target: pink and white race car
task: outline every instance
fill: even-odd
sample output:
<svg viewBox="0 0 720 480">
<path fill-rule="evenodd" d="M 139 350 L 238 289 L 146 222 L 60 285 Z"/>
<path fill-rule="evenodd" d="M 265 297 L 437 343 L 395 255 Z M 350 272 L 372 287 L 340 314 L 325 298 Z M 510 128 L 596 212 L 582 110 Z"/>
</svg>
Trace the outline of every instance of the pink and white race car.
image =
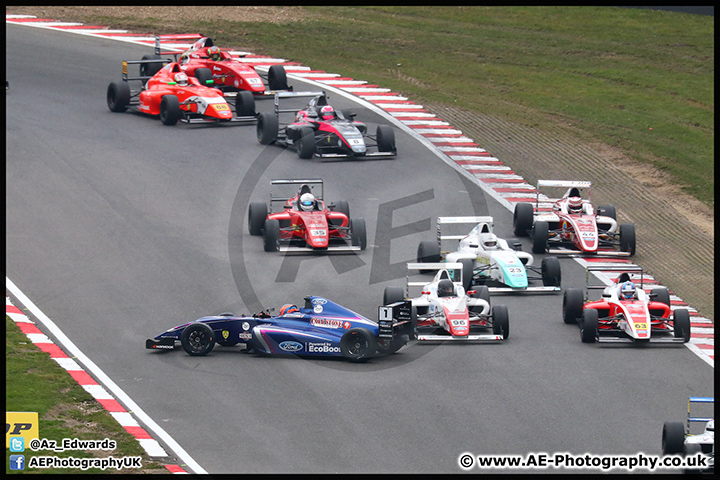
<svg viewBox="0 0 720 480">
<path fill-rule="evenodd" d="M 636 246 L 636 238 L 634 224 L 617 224 L 615 207 L 610 205 L 599 206 L 595 211 L 590 201 L 591 181 L 581 181 L 539 180 L 536 189 L 537 195 L 535 204 L 529 203 L 517 203 L 514 210 L 513 227 L 516 236 L 531 236 L 533 253 L 573 254 L 615 256 L 631 256 L 635 254 Z M 560 199 L 549 198 L 544 195 L 541 201 L 540 186 L 568 188 Z M 582 198 L 582 189 L 587 190 L 587 199 Z M 565 247 L 550 250 L 549 245 Z"/>
<path fill-rule="evenodd" d="M 421 287 L 420 296 L 411 299 L 413 315 L 416 321 L 417 339 L 422 342 L 431 341 L 503 341 L 509 337 L 509 319 L 507 307 L 503 305 L 490 306 L 490 294 L 487 286 L 480 286 L 477 290 L 465 291 L 462 285 L 462 263 L 407 263 L 408 270 L 438 270 L 431 282 L 414 282 L 407 279 L 406 288 L 391 286 L 385 287 L 383 305 L 390 305 L 407 300 L 410 287 Z M 485 333 L 488 329 L 492 333 Z"/>
</svg>

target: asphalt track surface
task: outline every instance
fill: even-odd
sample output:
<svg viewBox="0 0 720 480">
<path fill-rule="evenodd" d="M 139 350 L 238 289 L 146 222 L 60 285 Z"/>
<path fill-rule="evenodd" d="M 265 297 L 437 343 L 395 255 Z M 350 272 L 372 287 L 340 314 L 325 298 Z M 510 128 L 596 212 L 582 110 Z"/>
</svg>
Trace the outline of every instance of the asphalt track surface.
<svg viewBox="0 0 720 480">
<path fill-rule="evenodd" d="M 240 348 L 217 348 L 206 358 L 144 350 L 144 340 L 174 325 L 219 312 L 249 313 L 287 303 L 301 303 L 305 294 L 322 295 L 374 319 L 385 286 L 404 284 L 404 262 L 413 261 L 418 241 L 434 238 L 437 215 L 494 215 L 498 235 L 510 237 L 512 214 L 398 128 L 396 160 L 338 161 L 300 160 L 293 152 L 257 143 L 254 126 L 163 126 L 159 120 L 137 114 L 109 112 L 104 99 L 108 82 L 120 80 L 120 61 L 151 53 L 147 47 L 6 25 L 6 68 L 11 87 L 6 96 L 6 275 L 54 321 L 75 344 L 159 424 L 209 473 L 456 473 L 460 453 L 489 454 L 570 453 L 614 454 L 659 453 L 662 422 L 682 419 L 687 395 L 710 395 L 714 369 L 686 348 L 582 345 L 577 328 L 562 323 L 562 295 L 493 296 L 492 303 L 509 306 L 511 337 L 501 345 L 410 345 L 394 355 L 358 364 L 341 361 L 243 355 Z M 352 217 L 366 218 L 369 248 L 358 255 L 289 258 L 263 252 L 261 239 L 248 235 L 245 216 L 248 202 L 266 200 L 271 178 L 323 177 L 328 200 L 348 200 Z M 330 97 L 336 108 L 351 108 L 372 128 L 385 120 L 337 95 Z M 564 287 L 584 283 L 584 271 L 572 260 L 562 260 Z M 263 102 L 257 109 L 268 112 L 272 102 Z M 299 81 L 291 81 L 297 91 L 306 89 Z"/>
</svg>

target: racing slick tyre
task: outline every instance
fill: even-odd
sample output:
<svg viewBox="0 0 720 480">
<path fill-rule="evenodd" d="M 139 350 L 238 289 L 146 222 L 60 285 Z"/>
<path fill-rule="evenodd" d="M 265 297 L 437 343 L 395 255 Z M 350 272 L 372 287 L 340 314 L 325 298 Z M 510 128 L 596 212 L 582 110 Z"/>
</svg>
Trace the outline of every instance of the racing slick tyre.
<svg viewBox="0 0 720 480">
<path fill-rule="evenodd" d="M 150 55 L 144 55 L 142 58 L 143 61 L 152 60 L 157 60 L 157 62 L 140 64 L 139 68 L 140 72 L 140 76 L 144 76 L 151 77 L 160 71 L 163 66 L 163 62 L 160 56 L 155 54 Z"/>
<path fill-rule="evenodd" d="M 478 287 L 470 297 L 472 298 L 485 300 L 490 306 L 490 296 L 489 287 L 483 285 Z M 470 306 L 469 308 L 470 312 L 478 314 L 483 314 L 483 306 Z"/>
<path fill-rule="evenodd" d="M 662 303 L 670 307 L 671 305 L 670 295 L 668 289 L 664 287 L 660 288 L 655 288 L 650 291 L 651 297 L 654 297 L 654 301 Z"/>
<path fill-rule="evenodd" d="M 624 252 L 629 252 L 630 256 L 634 256 L 636 249 L 636 239 L 635 228 L 633 224 L 621 224 L 619 229 L 620 233 L 620 250 Z"/>
<path fill-rule="evenodd" d="M 403 302 L 405 299 L 404 295 L 404 291 L 402 287 L 392 286 L 388 286 L 384 288 L 383 299 L 383 305 L 387 305 L 398 302 Z"/>
<path fill-rule="evenodd" d="M 263 234 L 263 241 L 264 251 L 269 252 L 275 252 L 279 250 L 280 228 L 279 221 L 275 219 L 267 219 L 265 223 Z"/>
<path fill-rule="evenodd" d="M 214 348 L 215 342 L 214 334 L 211 328 L 207 325 L 203 323 L 194 323 L 186 327 L 181 336 L 181 344 L 183 349 L 191 356 L 202 356 L 207 354 Z"/>
<path fill-rule="evenodd" d="M 529 203 L 516 203 L 513 216 L 513 231 L 515 236 L 522 237 L 528 236 L 528 232 L 532 229 L 534 219 L 533 206 Z"/>
<path fill-rule="evenodd" d="M 302 128 L 300 131 L 300 136 L 297 142 L 297 151 L 299 158 L 304 159 L 308 159 L 312 158 L 316 150 L 315 139 L 314 131 L 310 128 Z"/>
<path fill-rule="evenodd" d="M 269 67 L 268 74 L 268 84 L 269 90 L 288 90 L 290 89 L 287 83 L 287 78 L 285 68 L 281 65 L 273 65 Z"/>
<path fill-rule="evenodd" d="M 376 131 L 376 139 L 379 152 L 390 152 L 395 153 L 396 149 L 394 131 L 390 126 L 386 125 L 378 125 Z"/>
<path fill-rule="evenodd" d="M 418 246 L 417 253 L 417 263 L 437 263 L 441 261 L 441 254 L 440 247 L 438 243 L 433 241 L 421 241 Z M 431 271 L 425 270 L 420 270 L 421 275 L 422 274 L 430 272 Z"/>
<path fill-rule="evenodd" d="M 356 362 L 365 360 L 375 352 L 377 348 L 375 340 L 368 330 L 361 328 L 353 328 L 344 333 L 340 341 L 340 348 L 342 356 L 351 361 Z"/>
<path fill-rule="evenodd" d="M 583 313 L 584 297 L 582 290 L 575 288 L 569 288 L 564 292 L 563 299 L 563 321 L 567 324 L 574 324 L 578 323 L 578 319 L 582 317 Z"/>
<path fill-rule="evenodd" d="M 262 234 L 262 230 L 264 227 L 267 214 L 267 205 L 262 202 L 254 202 L 249 205 L 248 212 L 248 225 L 249 233 L 254 236 L 258 236 Z"/>
<path fill-rule="evenodd" d="M 595 343 L 598 336 L 598 311 L 595 309 L 589 308 L 583 310 L 580 330 L 582 343 Z"/>
<path fill-rule="evenodd" d="M 130 88 L 126 81 L 121 82 L 114 82 L 109 85 L 107 90 L 106 97 L 108 108 L 113 112 L 125 112 L 130 102 L 131 94 Z"/>
<path fill-rule="evenodd" d="M 367 239 L 366 226 L 365 222 L 363 218 L 350 219 L 350 224 L 351 242 L 352 246 L 359 246 L 361 251 L 365 251 L 367 244 Z"/>
<path fill-rule="evenodd" d="M 258 117 L 256 129 L 258 141 L 263 145 L 269 145 L 275 142 L 278 136 L 278 119 L 276 115 L 271 113 L 261 113 Z"/>
<path fill-rule="evenodd" d="M 665 422 L 663 426 L 662 435 L 662 451 L 663 455 L 683 454 L 684 452 L 685 428 L 682 422 Z"/>
<path fill-rule="evenodd" d="M 457 261 L 462 265 L 462 285 L 466 292 L 471 289 L 473 281 L 473 277 L 474 263 L 473 259 L 467 258 L 462 258 Z"/>
<path fill-rule="evenodd" d="M 684 343 L 689 342 L 690 338 L 690 318 L 689 313 L 687 309 L 676 309 L 673 313 L 673 318 L 674 336 L 677 338 L 682 338 Z"/>
<path fill-rule="evenodd" d="M 538 221 L 533 225 L 532 230 L 532 253 L 539 254 L 546 253 L 548 243 L 549 223 L 542 221 Z"/>
<path fill-rule="evenodd" d="M 542 260 L 541 265 L 541 269 L 543 284 L 545 286 L 561 287 L 561 269 L 559 261 L 557 257 L 547 257 Z"/>
<path fill-rule="evenodd" d="M 166 95 L 162 97 L 160 105 L 160 119 L 164 125 L 172 126 L 178 122 L 182 115 L 182 113 L 180 109 L 178 97 L 174 95 Z"/>
<path fill-rule="evenodd" d="M 212 71 L 208 68 L 197 68 L 194 72 L 194 76 L 202 86 L 214 86 L 213 83 L 214 83 L 213 78 Z M 213 82 L 209 83 L 207 81 L 213 81 Z"/>
<path fill-rule="evenodd" d="M 255 99 L 252 93 L 248 91 L 238 91 L 236 97 L 235 103 L 236 115 L 238 117 L 253 117 L 257 116 L 255 108 Z"/>
<path fill-rule="evenodd" d="M 614 206 L 610 205 L 601 205 L 597 207 L 596 214 L 600 216 L 604 216 L 609 217 L 613 219 L 616 219 L 616 210 Z"/>
<path fill-rule="evenodd" d="M 506 340 L 509 338 L 509 316 L 507 308 L 505 305 L 499 305 L 492 307 L 492 325 L 493 333 L 497 335 L 503 335 L 503 339 Z"/>
<path fill-rule="evenodd" d="M 344 200 L 340 200 L 335 203 L 335 206 L 334 211 L 345 214 L 348 218 L 349 219 L 350 218 L 350 214 L 349 203 Z"/>
</svg>

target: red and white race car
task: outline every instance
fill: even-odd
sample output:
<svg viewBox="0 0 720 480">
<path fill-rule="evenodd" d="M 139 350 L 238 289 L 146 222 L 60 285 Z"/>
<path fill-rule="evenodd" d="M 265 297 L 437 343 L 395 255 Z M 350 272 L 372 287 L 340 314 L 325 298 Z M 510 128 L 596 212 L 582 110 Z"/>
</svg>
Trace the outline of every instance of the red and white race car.
<svg viewBox="0 0 720 480">
<path fill-rule="evenodd" d="M 690 339 L 690 319 L 688 310 L 683 308 L 671 309 L 670 296 L 666 287 L 654 288 L 649 291 L 643 290 L 643 271 L 641 267 L 627 266 L 586 267 L 586 289 L 602 289 L 602 299 L 594 301 L 586 301 L 586 294 L 579 288 L 569 288 L 564 292 L 562 312 L 564 323 L 569 324 L 580 324 L 581 340 L 585 343 L 605 342 L 656 343 L 687 343 Z M 590 285 L 590 275 L 592 271 L 611 272 L 615 271 L 622 272 L 610 286 L 600 285 Z"/>
<path fill-rule="evenodd" d="M 275 111 L 262 113 L 258 115 L 257 132 L 258 141 L 264 145 L 276 144 L 287 147 L 295 148 L 299 157 L 305 159 L 314 157 L 328 158 L 393 157 L 397 155 L 394 131 L 389 125 L 377 125 L 376 135 L 370 135 L 366 124 L 354 120 L 355 114 L 348 111 L 336 111 L 328 102 L 325 92 L 275 92 Z M 280 99 L 302 98 L 300 97 L 312 97 L 304 108 L 280 108 Z M 280 123 L 280 113 L 291 113 L 296 115 L 291 123 Z"/>
<path fill-rule="evenodd" d="M 140 112 L 159 117 L 164 125 L 175 125 L 178 121 L 186 123 L 233 122 L 254 123 L 257 119 L 253 116 L 234 115 L 233 111 L 220 90 L 212 87 L 212 82 L 207 85 L 201 84 L 197 78 L 187 76 L 176 62 L 167 63 L 152 76 L 128 76 L 128 64 L 146 65 L 155 61 L 141 60 L 139 61 L 123 61 L 122 82 L 111 82 L 106 93 L 106 100 L 109 109 L 114 112 L 124 112 L 131 106 L 137 107 Z M 129 81 L 143 82 L 138 90 L 131 90 Z"/>
<path fill-rule="evenodd" d="M 271 181 L 270 208 L 263 202 L 254 202 L 249 205 L 248 216 L 248 228 L 251 235 L 263 235 L 264 251 L 281 251 L 285 253 L 324 252 L 349 252 L 365 250 L 367 243 L 365 221 L 361 218 L 350 218 L 349 206 L 346 200 L 326 205 L 323 199 L 323 179 L 278 179 Z M 299 187 L 294 196 L 276 194 L 278 189 L 287 190 L 288 186 L 294 188 Z M 282 210 L 273 213 L 273 203 L 282 202 Z"/>
<path fill-rule="evenodd" d="M 408 270 L 438 270 L 431 282 L 417 282 L 407 279 L 406 288 L 389 286 L 384 289 L 383 305 L 390 305 L 411 299 L 413 315 L 416 319 L 417 340 L 425 342 L 430 341 L 503 341 L 509 337 L 509 319 L 507 307 L 501 304 L 491 307 L 488 286 L 481 286 L 474 290 L 466 292 L 462 285 L 462 263 L 407 263 Z M 421 287 L 420 297 L 409 298 L 409 287 Z M 489 330 L 493 333 L 480 333 Z"/>
<path fill-rule="evenodd" d="M 533 253 L 573 254 L 585 254 L 609 256 L 633 256 L 637 247 L 634 224 L 617 224 L 615 206 L 603 205 L 594 210 L 590 200 L 591 181 L 581 181 L 539 180 L 536 189 L 537 195 L 535 205 L 531 203 L 517 203 L 514 210 L 513 227 L 516 236 L 531 236 Z M 568 188 L 560 199 L 544 198 L 542 204 L 540 200 L 540 186 Z M 549 244 L 565 247 L 561 249 L 549 249 Z M 582 198 L 582 189 L 587 191 L 587 199 Z M 544 214 L 543 209 L 547 210 L 549 205 L 551 211 Z"/>
</svg>

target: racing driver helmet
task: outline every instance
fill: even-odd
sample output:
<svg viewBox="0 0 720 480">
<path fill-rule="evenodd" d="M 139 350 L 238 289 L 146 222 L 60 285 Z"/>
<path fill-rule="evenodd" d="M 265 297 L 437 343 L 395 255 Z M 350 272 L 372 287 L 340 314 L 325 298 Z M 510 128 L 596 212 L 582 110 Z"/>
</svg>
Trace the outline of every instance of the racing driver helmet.
<svg viewBox="0 0 720 480">
<path fill-rule="evenodd" d="M 447 297 L 454 296 L 454 285 L 452 281 L 448 279 L 443 279 L 438 283 L 437 290 L 437 297 Z"/>
<path fill-rule="evenodd" d="M 174 79 L 177 84 L 183 86 L 187 86 L 188 84 L 188 77 L 185 73 L 181 72 L 180 72 L 175 75 Z"/>
<path fill-rule="evenodd" d="M 300 311 L 299 310 L 297 306 L 292 304 L 285 304 L 280 308 L 279 313 L 280 316 L 291 313 L 296 312 Z"/>
<path fill-rule="evenodd" d="M 216 46 L 212 46 L 207 49 L 207 55 L 211 60 L 215 61 L 219 61 L 221 58 L 220 49 Z"/>
<path fill-rule="evenodd" d="M 636 290 L 634 283 L 631 281 L 627 281 L 622 284 L 621 289 L 621 295 L 622 299 L 626 299 L 627 300 L 635 298 Z"/>
<path fill-rule="evenodd" d="M 484 249 L 489 250 L 496 249 L 497 247 L 498 241 L 497 236 L 491 233 L 489 234 L 485 234 L 482 242 Z"/>
<path fill-rule="evenodd" d="M 569 213 L 582 213 L 582 201 L 581 197 L 573 196 L 574 197 L 569 197 L 568 202 L 568 209 Z"/>
<path fill-rule="evenodd" d="M 321 108 L 320 115 L 320 117 L 324 120 L 330 120 L 334 118 L 335 117 L 335 113 L 334 108 L 330 105 L 326 105 Z"/>
<path fill-rule="evenodd" d="M 315 207 L 315 197 L 310 193 L 305 193 L 300 196 L 299 202 L 299 207 L 304 211 L 312 211 Z"/>
</svg>

